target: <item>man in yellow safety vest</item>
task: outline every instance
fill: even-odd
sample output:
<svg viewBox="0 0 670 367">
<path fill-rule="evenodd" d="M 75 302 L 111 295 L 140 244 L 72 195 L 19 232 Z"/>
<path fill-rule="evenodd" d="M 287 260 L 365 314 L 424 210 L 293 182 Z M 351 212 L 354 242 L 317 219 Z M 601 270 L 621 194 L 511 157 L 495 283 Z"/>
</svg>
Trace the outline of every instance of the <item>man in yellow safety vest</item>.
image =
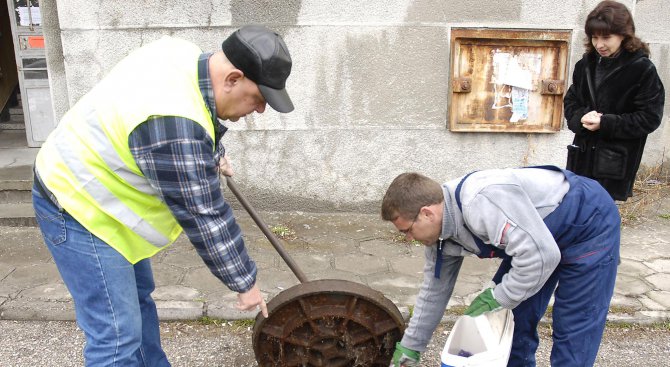
<svg viewBox="0 0 670 367">
<path fill-rule="evenodd" d="M 248 255 L 237 223 L 220 190 L 220 173 L 230 175 L 232 171 L 220 140 L 226 129 L 217 119 L 235 121 L 253 112 L 263 113 L 267 104 L 279 112 L 290 112 L 294 107 L 285 89 L 292 63 L 286 44 L 278 34 L 264 27 L 251 25 L 238 29 L 222 43 L 222 50 L 205 54 L 196 45 L 180 39 L 165 37 L 133 51 L 113 68 L 110 73 L 68 111 L 41 148 L 36 159 L 33 201 L 36 217 L 45 241 L 74 300 L 77 322 L 86 335 L 84 354 L 86 365 L 151 366 L 170 366 L 161 346 L 156 306 L 150 295 L 155 288 L 149 258 L 173 243 L 183 230 L 213 274 L 238 295 L 237 309 L 250 310 L 257 308 L 267 317 L 267 308 L 256 281 L 257 267 Z"/>
</svg>

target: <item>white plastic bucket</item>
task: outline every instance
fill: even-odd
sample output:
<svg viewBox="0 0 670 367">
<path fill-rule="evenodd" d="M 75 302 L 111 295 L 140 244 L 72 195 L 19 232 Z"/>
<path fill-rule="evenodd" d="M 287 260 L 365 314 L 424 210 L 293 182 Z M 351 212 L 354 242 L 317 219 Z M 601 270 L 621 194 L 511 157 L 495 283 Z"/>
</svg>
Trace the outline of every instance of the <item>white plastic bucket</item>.
<svg viewBox="0 0 670 367">
<path fill-rule="evenodd" d="M 475 367 L 484 366 L 488 367 L 507 366 L 512 344 L 514 325 L 512 310 L 502 309 L 494 312 L 489 312 L 476 317 L 462 316 L 457 319 L 448 337 L 441 355 L 441 367 Z"/>
</svg>

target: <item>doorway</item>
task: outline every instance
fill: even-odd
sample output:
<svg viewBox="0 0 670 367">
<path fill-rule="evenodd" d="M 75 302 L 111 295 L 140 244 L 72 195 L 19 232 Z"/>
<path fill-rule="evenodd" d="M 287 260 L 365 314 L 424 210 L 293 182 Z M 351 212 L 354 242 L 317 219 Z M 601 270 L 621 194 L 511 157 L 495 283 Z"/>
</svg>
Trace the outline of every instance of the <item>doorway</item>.
<svg viewBox="0 0 670 367">
<path fill-rule="evenodd" d="M 18 113 L 21 110 L 19 104 L 20 96 L 17 66 L 15 56 L 13 37 L 8 6 L 6 1 L 0 0 L 0 112 L 0 130 L 25 128 L 25 124 L 22 117 L 22 112 Z"/>
</svg>

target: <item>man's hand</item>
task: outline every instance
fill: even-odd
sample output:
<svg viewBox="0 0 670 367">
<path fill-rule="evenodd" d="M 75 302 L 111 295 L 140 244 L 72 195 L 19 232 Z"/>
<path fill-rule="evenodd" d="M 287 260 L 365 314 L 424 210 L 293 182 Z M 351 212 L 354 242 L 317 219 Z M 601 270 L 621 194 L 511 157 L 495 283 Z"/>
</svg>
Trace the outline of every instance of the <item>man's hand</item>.
<svg viewBox="0 0 670 367">
<path fill-rule="evenodd" d="M 414 351 L 410 349 L 404 347 L 397 341 L 395 352 L 394 352 L 392 361 L 389 367 L 418 367 L 420 358 L 420 352 Z"/>
<path fill-rule="evenodd" d="M 260 310 L 265 318 L 269 317 L 268 316 L 267 306 L 259 289 L 257 285 L 254 285 L 250 290 L 244 293 L 238 293 L 238 302 L 234 305 L 238 310 L 245 311 L 249 311 L 260 307 Z"/>
<path fill-rule="evenodd" d="M 492 288 L 488 288 L 476 297 L 469 306 L 463 314 L 473 317 L 478 316 L 486 312 L 494 311 L 501 308 L 501 305 L 496 301 L 494 297 Z"/>
<path fill-rule="evenodd" d="M 234 176 L 233 175 L 233 170 L 228 158 L 228 154 L 226 153 L 225 152 L 224 156 L 219 159 L 219 174 L 222 175 L 230 177 Z"/>
</svg>

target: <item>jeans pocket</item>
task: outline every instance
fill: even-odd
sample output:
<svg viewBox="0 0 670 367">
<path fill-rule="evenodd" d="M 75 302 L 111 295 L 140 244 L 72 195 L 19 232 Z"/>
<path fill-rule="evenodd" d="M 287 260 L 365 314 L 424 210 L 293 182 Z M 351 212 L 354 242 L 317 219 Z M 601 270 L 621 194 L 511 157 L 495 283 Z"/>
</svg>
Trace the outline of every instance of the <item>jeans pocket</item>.
<svg viewBox="0 0 670 367">
<path fill-rule="evenodd" d="M 58 212 L 45 214 L 36 211 L 36 218 L 44 238 L 48 245 L 52 245 L 56 246 L 66 241 L 66 232 L 65 219 L 62 212 Z"/>
</svg>

